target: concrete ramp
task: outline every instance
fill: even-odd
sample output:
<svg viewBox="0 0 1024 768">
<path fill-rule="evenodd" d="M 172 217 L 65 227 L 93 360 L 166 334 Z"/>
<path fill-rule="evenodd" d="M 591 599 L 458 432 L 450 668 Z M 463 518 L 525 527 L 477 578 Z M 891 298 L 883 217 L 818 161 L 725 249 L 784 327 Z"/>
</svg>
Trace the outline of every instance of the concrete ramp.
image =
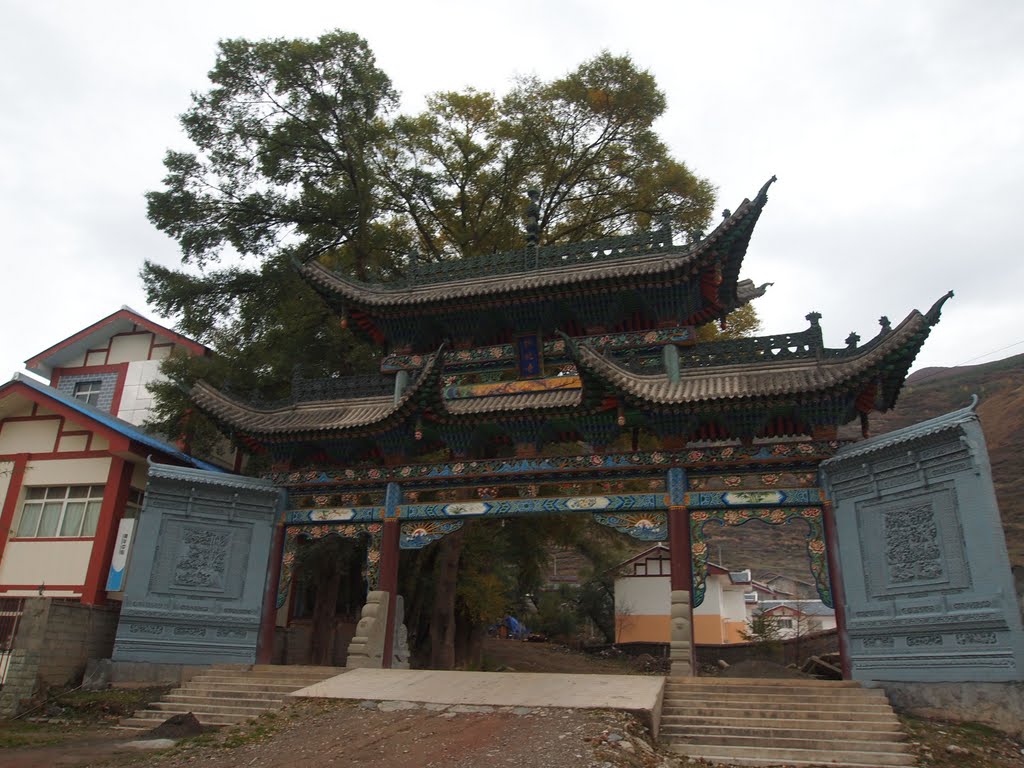
<svg viewBox="0 0 1024 768">
<path fill-rule="evenodd" d="M 630 712 L 641 718 L 656 735 L 665 678 L 650 676 L 535 673 L 502 673 L 414 670 L 357 669 L 296 691 L 290 696 L 306 698 L 328 698 L 381 701 L 403 701 L 434 704 L 545 708 L 608 709 Z"/>
</svg>

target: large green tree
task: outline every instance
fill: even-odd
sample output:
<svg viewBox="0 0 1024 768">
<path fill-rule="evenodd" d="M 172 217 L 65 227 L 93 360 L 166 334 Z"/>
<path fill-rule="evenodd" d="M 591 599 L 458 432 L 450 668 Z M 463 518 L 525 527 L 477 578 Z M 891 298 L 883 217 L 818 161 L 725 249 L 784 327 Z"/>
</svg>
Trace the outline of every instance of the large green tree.
<svg viewBox="0 0 1024 768">
<path fill-rule="evenodd" d="M 398 96 L 364 41 L 352 33 L 332 32 L 316 40 L 224 41 L 210 76 L 212 88 L 196 95 L 181 121 L 192 150 L 167 152 L 164 188 L 147 194 L 150 221 L 181 244 L 183 270 L 147 263 L 142 271 L 150 302 L 165 314 L 178 317 L 181 330 L 231 356 L 231 370 L 239 381 L 275 396 L 283 393 L 296 363 L 320 373 L 346 372 L 366 366 L 366 356 L 353 353 L 357 342 L 339 331 L 305 336 L 319 300 L 288 273 L 292 262 L 319 259 L 358 278 L 387 281 L 413 259 L 443 260 L 521 247 L 526 189 L 539 189 L 543 243 L 570 242 L 646 228 L 653 219 L 670 219 L 679 232 L 705 229 L 714 203 L 713 187 L 672 156 L 653 128 L 667 105 L 651 74 L 636 67 L 629 57 L 602 53 L 553 82 L 522 77 L 505 96 L 469 90 L 434 94 L 420 115 L 397 114 Z M 303 336 L 290 332 L 297 311 Z"/>
<path fill-rule="evenodd" d="M 389 281 L 414 259 L 445 260 L 522 247 L 526 190 L 539 190 L 541 243 L 568 242 L 630 232 L 666 219 L 681 233 L 706 229 L 714 203 L 714 188 L 673 157 L 653 127 L 667 104 L 653 77 L 627 57 L 603 52 L 559 79 L 520 78 L 505 95 L 472 90 L 435 93 L 420 114 L 399 114 L 397 93 L 362 38 L 337 30 L 314 40 L 222 41 L 207 91 L 196 94 L 181 122 L 192 148 L 167 152 L 164 187 L 147 195 L 150 222 L 180 243 L 183 266 L 177 269 L 146 262 L 143 273 L 149 300 L 162 314 L 178 317 L 180 330 L 217 348 L 217 357 L 178 359 L 167 364 L 173 382 L 158 391 L 156 426 L 171 434 L 185 434 L 195 442 L 211 434 L 190 410 L 180 388 L 200 376 L 268 399 L 285 396 L 296 365 L 307 375 L 335 375 L 371 370 L 375 353 L 344 330 L 315 293 L 296 276 L 294 262 L 318 259 L 361 280 Z M 478 623 L 496 610 L 465 584 L 459 597 L 451 583 L 434 590 L 432 617 L 436 658 L 451 663 L 457 613 Z M 459 537 L 450 541 L 435 568 L 451 576 L 460 568 Z M 523 566 L 510 589 L 522 587 Z M 467 531 L 467 546 L 479 546 Z"/>
</svg>

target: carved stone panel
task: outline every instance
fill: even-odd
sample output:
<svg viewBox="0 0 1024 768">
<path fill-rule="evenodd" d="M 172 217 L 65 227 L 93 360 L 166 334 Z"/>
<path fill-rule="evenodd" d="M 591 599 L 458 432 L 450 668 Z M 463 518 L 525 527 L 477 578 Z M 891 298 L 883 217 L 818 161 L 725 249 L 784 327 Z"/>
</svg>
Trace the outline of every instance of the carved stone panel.
<svg viewBox="0 0 1024 768">
<path fill-rule="evenodd" d="M 241 596 L 252 535 L 252 526 L 242 523 L 224 523 L 186 518 L 176 515 L 164 515 L 160 527 L 159 545 L 155 554 L 153 571 L 150 580 L 150 590 L 155 593 L 218 595 L 231 600 Z"/>
<path fill-rule="evenodd" d="M 129 562 L 121 613 L 112 658 L 116 661 L 189 664 L 252 663 L 255 657 L 273 527 L 280 513 L 282 494 L 268 481 L 152 464 L 143 510 L 140 514 L 136 542 Z"/>
<path fill-rule="evenodd" d="M 973 406 L 918 425 L 847 446 L 821 465 L 822 485 L 832 501 L 845 601 L 842 607 L 854 680 L 954 682 L 963 681 L 998 682 L 1024 679 L 1024 631 L 1013 595 L 1013 584 L 983 436 Z"/>
<path fill-rule="evenodd" d="M 938 589 L 945 591 L 963 590 L 970 586 L 970 576 L 965 554 L 955 495 L 952 484 L 912 493 L 888 494 L 876 501 L 860 501 L 855 507 L 864 561 L 865 590 L 870 597 L 878 599 L 900 595 L 929 594 Z"/>
</svg>

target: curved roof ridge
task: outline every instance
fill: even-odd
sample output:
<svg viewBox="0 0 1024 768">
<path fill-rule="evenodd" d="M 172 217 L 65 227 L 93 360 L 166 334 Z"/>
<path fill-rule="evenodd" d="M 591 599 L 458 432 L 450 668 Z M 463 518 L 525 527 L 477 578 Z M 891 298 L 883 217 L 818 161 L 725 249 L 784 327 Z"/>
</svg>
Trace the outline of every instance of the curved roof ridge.
<svg viewBox="0 0 1024 768">
<path fill-rule="evenodd" d="M 746 397 L 773 396 L 824 390 L 848 380 L 867 370 L 886 356 L 916 339 L 921 332 L 930 329 L 930 319 L 915 309 L 896 327 L 856 354 L 840 357 L 820 357 L 785 360 L 771 360 L 682 369 L 679 382 L 671 381 L 665 372 L 654 374 L 636 374 L 586 344 L 568 345 L 578 364 L 617 389 L 638 400 L 666 404 L 713 400 L 728 400 Z"/>
<path fill-rule="evenodd" d="M 377 426 L 386 429 L 409 414 L 411 403 L 438 380 L 444 349 L 444 345 L 428 358 L 417 380 L 403 392 L 397 403 L 392 396 L 382 395 L 332 400 L 309 401 L 271 408 L 259 408 L 230 397 L 203 381 L 197 382 L 190 391 L 190 398 L 195 406 L 239 434 L 271 436 L 300 432 L 356 431 Z"/>
<path fill-rule="evenodd" d="M 753 200 L 745 199 L 738 208 L 703 239 L 681 246 L 654 252 L 629 253 L 585 262 L 573 262 L 511 272 L 483 274 L 410 285 L 361 282 L 342 275 L 315 261 L 299 265 L 300 274 L 308 280 L 326 290 L 366 305 L 380 306 L 421 304 L 440 299 L 464 298 L 505 292 L 511 288 L 518 290 L 546 285 L 559 286 L 621 276 L 623 267 L 631 267 L 633 275 L 651 275 L 683 269 L 699 263 L 701 258 L 719 246 L 730 247 L 724 236 L 753 216 L 752 228 L 767 200 L 766 189 L 776 177 L 772 177 Z M 584 250 L 592 243 L 598 251 L 606 240 L 595 240 L 562 246 Z M 730 271 L 738 282 L 738 263 Z"/>
</svg>

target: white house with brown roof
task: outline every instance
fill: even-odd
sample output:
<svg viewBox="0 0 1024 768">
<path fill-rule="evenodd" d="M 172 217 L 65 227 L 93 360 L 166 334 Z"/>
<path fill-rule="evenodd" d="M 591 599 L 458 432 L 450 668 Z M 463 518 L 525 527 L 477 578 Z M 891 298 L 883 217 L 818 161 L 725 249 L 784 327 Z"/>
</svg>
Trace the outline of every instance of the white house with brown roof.
<svg viewBox="0 0 1024 768">
<path fill-rule="evenodd" d="M 669 546 L 659 543 L 622 563 L 615 584 L 616 643 L 643 642 L 668 643 L 670 638 L 670 583 L 671 567 Z M 700 644 L 743 643 L 742 632 L 747 629 L 749 596 L 775 596 L 769 588 L 753 580 L 750 570 L 732 571 L 709 562 L 703 603 L 693 609 L 694 642 Z"/>
</svg>

